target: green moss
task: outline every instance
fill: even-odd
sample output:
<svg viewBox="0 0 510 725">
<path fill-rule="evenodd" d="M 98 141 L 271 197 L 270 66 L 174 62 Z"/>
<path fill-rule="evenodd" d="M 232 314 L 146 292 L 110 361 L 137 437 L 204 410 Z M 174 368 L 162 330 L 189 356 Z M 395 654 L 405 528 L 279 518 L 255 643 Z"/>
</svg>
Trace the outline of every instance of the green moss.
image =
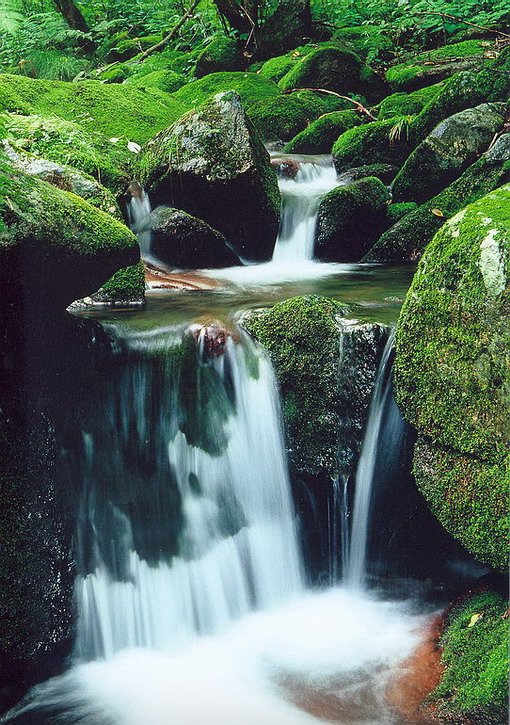
<svg viewBox="0 0 510 725">
<path fill-rule="evenodd" d="M 394 45 L 388 34 L 381 27 L 367 25 L 352 27 L 344 27 L 336 30 L 332 37 L 332 41 L 341 44 L 369 62 L 390 58 L 394 53 Z"/>
<path fill-rule="evenodd" d="M 439 229 L 443 226 L 446 220 L 458 212 L 468 204 L 471 204 L 498 187 L 510 181 L 510 163 L 493 162 L 483 157 L 467 169 L 462 176 L 437 195 L 417 208 L 410 210 L 404 218 L 394 220 L 395 226 L 384 233 L 364 261 L 393 262 L 413 261 L 418 258 Z M 390 205 L 389 210 L 393 207 L 405 208 L 407 203 Z"/>
<path fill-rule="evenodd" d="M 431 100 L 436 98 L 441 89 L 441 84 L 436 84 L 408 93 L 397 92 L 384 99 L 379 105 L 377 109 L 377 117 L 379 121 L 401 116 L 417 115 Z"/>
<path fill-rule="evenodd" d="M 447 614 L 445 630 L 441 640 L 445 669 L 439 687 L 432 693 L 430 700 L 441 720 L 450 721 L 482 722 L 488 725 L 498 725 L 508 719 L 508 619 L 505 613 L 509 604 L 499 593 L 487 591 L 469 596 Z"/>
<path fill-rule="evenodd" d="M 252 73 L 230 72 L 223 72 L 210 74 L 185 86 L 175 93 L 174 97 L 188 109 L 200 107 L 213 96 L 223 91 L 234 90 L 239 94 L 246 108 L 263 99 L 268 99 L 279 95 L 279 88 L 272 82 Z"/>
<path fill-rule="evenodd" d="M 142 76 L 137 75 L 127 79 L 126 83 L 130 83 L 136 87 L 141 88 L 153 87 L 168 93 L 173 93 L 183 87 L 187 83 L 187 79 L 182 75 L 171 70 L 162 69 L 154 71 Z"/>
<path fill-rule="evenodd" d="M 140 303 L 144 301 L 145 291 L 145 274 L 142 262 L 126 267 L 119 270 L 102 286 L 100 290 L 93 295 L 93 299 L 95 303 L 116 304 L 127 304 Z"/>
<path fill-rule="evenodd" d="M 266 61 L 261 67 L 258 74 L 267 79 L 277 83 L 287 74 L 300 59 L 304 56 L 295 50 L 294 52 L 273 58 Z"/>
<path fill-rule="evenodd" d="M 311 296 L 290 298 L 268 310 L 250 314 L 244 323 L 246 328 L 268 351 L 273 363 L 282 395 L 289 450 L 292 462 L 300 470 L 312 473 L 324 472 L 333 475 L 337 465 L 337 424 L 339 415 L 338 380 L 339 358 L 338 354 L 339 332 L 335 316 L 344 312 L 338 303 L 322 297 Z"/>
<path fill-rule="evenodd" d="M 406 90 L 410 90 L 421 87 L 437 80 L 451 76 L 455 72 L 466 67 L 466 61 L 470 65 L 483 65 L 488 52 L 494 51 L 494 43 L 483 40 L 471 40 L 445 46 L 419 54 L 410 60 L 390 68 L 386 74 L 386 78 L 392 88 Z M 451 63 L 444 63 L 450 59 Z"/>
<path fill-rule="evenodd" d="M 160 42 L 162 39 L 162 35 L 158 34 L 154 34 L 141 37 L 119 39 L 114 49 L 112 49 L 112 55 L 116 58 L 123 61 L 127 60 L 148 49 Z"/>
<path fill-rule="evenodd" d="M 338 137 L 347 130 L 363 123 L 363 118 L 354 110 L 345 110 L 328 113 L 322 116 L 313 122 L 306 128 L 295 136 L 283 149 L 284 153 L 327 154 L 331 153 L 332 146 Z"/>
<path fill-rule="evenodd" d="M 387 209 L 387 218 L 388 222 L 391 226 L 408 214 L 416 210 L 419 206 L 414 202 L 404 202 L 402 203 L 394 203 L 389 205 Z"/>
<path fill-rule="evenodd" d="M 218 36 L 211 41 L 204 49 L 200 51 L 197 57 L 194 75 L 199 78 L 211 73 L 227 71 L 237 71 L 242 70 L 246 63 L 240 50 L 237 41 L 231 38 L 224 36 Z"/>
<path fill-rule="evenodd" d="M 376 121 L 347 130 L 338 138 L 333 147 L 333 154 L 335 166 L 338 172 L 343 171 L 349 167 L 375 163 L 385 163 L 400 166 L 408 155 L 412 147 L 405 137 L 392 139 L 392 132 L 399 119 L 392 118 L 384 121 Z"/>
<path fill-rule="evenodd" d="M 508 509 L 508 431 L 510 427 L 510 378 L 508 360 L 510 345 L 509 305 L 510 247 L 510 189 L 508 184 L 472 204 L 449 221 L 436 235 L 424 254 L 404 304 L 398 326 L 395 371 L 397 400 L 405 417 L 418 431 L 424 442 L 415 454 L 415 470 L 418 482 L 439 519 L 480 560 L 506 569 L 506 532 Z"/>
</svg>

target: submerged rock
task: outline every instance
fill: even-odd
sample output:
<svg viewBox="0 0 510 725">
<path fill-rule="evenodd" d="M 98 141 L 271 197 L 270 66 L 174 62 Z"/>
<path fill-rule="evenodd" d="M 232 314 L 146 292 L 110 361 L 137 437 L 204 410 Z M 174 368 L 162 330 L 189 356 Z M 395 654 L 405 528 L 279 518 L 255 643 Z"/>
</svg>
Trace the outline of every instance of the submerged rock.
<svg viewBox="0 0 510 725">
<path fill-rule="evenodd" d="M 470 163 L 474 162 L 480 154 L 488 148 L 496 133 L 502 129 L 505 113 L 503 104 L 483 104 L 474 108 L 462 111 L 442 121 L 411 154 L 395 179 L 392 189 L 395 201 L 415 201 L 421 204 L 434 196 L 460 176 Z"/>
<path fill-rule="evenodd" d="M 417 483 L 432 511 L 447 530 L 480 562 L 505 572 L 507 565 L 508 516 L 508 438 L 510 427 L 510 387 L 508 351 L 510 347 L 510 321 L 508 303 L 509 281 L 510 223 L 509 216 L 510 186 L 506 185 L 472 204 L 448 221 L 427 248 L 403 307 L 397 334 L 396 381 L 398 402 L 405 417 L 419 431 L 414 460 L 414 470 Z"/>
<path fill-rule="evenodd" d="M 136 230 L 137 232 L 152 231 L 152 241 L 151 250 L 158 260 L 169 266 L 184 269 L 217 268 L 240 265 L 238 257 L 227 245 L 225 237 L 204 222 L 180 210 L 169 207 L 158 207 L 146 217 Z"/>
<path fill-rule="evenodd" d="M 386 186 L 376 177 L 366 177 L 345 186 L 337 187 L 324 196 L 318 208 L 314 256 L 322 261 L 353 262 L 359 261 L 378 237 L 385 225 L 387 208 L 390 197 Z"/>
<path fill-rule="evenodd" d="M 212 227 L 222 233 L 239 256 L 252 260 L 263 261 L 271 258 L 279 224 L 280 198 L 276 175 L 270 164 L 269 157 L 245 113 L 239 96 L 233 91 L 218 95 L 198 110 L 188 113 L 172 126 L 154 137 L 145 147 L 139 162 L 140 179 L 156 204 L 170 204 L 205 221 Z"/>
</svg>

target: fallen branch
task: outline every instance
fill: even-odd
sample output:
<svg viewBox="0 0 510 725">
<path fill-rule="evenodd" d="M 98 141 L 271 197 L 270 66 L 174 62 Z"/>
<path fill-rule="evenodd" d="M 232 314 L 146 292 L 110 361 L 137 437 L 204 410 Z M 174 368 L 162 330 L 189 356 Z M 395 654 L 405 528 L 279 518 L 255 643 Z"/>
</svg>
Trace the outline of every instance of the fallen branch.
<svg viewBox="0 0 510 725">
<path fill-rule="evenodd" d="M 173 38 L 188 19 L 192 16 L 194 11 L 201 0 L 194 0 L 186 12 L 161 41 L 149 48 L 137 57 L 137 62 L 141 62 L 151 54 L 163 48 Z"/>
<path fill-rule="evenodd" d="M 486 32 L 494 33 L 504 37 L 510 39 L 510 35 L 502 31 L 489 28 L 469 22 L 455 16 L 446 13 L 427 11 L 429 12 L 416 12 L 413 14 L 421 16 L 430 15 L 438 16 L 442 18 L 447 18 L 456 22 L 462 23 Z"/>
<path fill-rule="evenodd" d="M 368 109 L 363 106 L 360 102 L 355 100 L 351 98 L 337 93 L 327 89 L 317 88 L 294 88 L 283 91 L 283 94 L 287 94 L 292 92 L 303 91 L 320 92 L 332 95 L 339 98 L 347 101 L 351 103 L 356 106 L 356 110 L 360 113 L 364 114 L 371 120 L 375 121 L 378 119 L 372 115 Z"/>
</svg>

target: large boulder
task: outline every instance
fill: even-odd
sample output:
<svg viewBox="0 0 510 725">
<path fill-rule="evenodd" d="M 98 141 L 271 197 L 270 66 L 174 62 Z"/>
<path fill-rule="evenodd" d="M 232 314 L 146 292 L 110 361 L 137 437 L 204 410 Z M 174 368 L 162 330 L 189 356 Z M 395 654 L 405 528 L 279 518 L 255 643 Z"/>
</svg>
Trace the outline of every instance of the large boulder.
<svg viewBox="0 0 510 725">
<path fill-rule="evenodd" d="M 418 439 L 414 457 L 414 471 L 417 484 L 441 524 L 482 563 L 506 572 L 508 551 L 508 438 L 510 427 L 510 384 L 508 351 L 510 347 L 509 295 L 510 249 L 510 185 L 506 185 L 482 198 L 453 217 L 437 234 L 425 253 L 404 303 L 397 333 L 396 378 L 397 399 L 405 417 L 417 429 Z"/>
<path fill-rule="evenodd" d="M 137 227 L 136 232 L 152 232 L 152 238 L 151 251 L 155 257 L 166 265 L 182 269 L 219 268 L 240 265 L 239 259 L 227 245 L 225 237 L 204 222 L 180 210 L 169 207 L 158 207 L 146 217 Z"/>
<path fill-rule="evenodd" d="M 145 146 L 139 162 L 140 181 L 147 188 L 155 205 L 169 204 L 203 220 L 226 237 L 227 241 L 240 257 L 263 262 L 271 258 L 279 222 L 280 198 L 276 175 L 270 164 L 269 157 L 245 113 L 239 96 L 234 92 L 226 92 L 218 95 L 198 110 L 189 112 L 175 124 L 157 135 Z"/>
<path fill-rule="evenodd" d="M 395 179 L 393 186 L 393 196 L 396 201 L 415 201 L 421 204 L 434 196 L 460 176 L 465 169 L 478 158 L 480 154 L 488 148 L 496 133 L 502 129 L 505 117 L 505 110 L 503 104 L 483 104 L 474 108 L 464 110 L 442 121 L 419 145 L 410 156 Z"/>
<path fill-rule="evenodd" d="M 339 136 L 347 130 L 363 123 L 363 117 L 354 110 L 344 110 L 329 113 L 322 115 L 317 119 L 311 123 L 308 127 L 301 131 L 284 146 L 283 153 L 323 154 L 330 154 L 334 143 Z"/>
<path fill-rule="evenodd" d="M 481 68 L 488 58 L 493 58 L 496 50 L 494 42 L 485 40 L 468 40 L 463 42 L 449 45 L 422 53 L 408 61 L 392 67 L 386 73 L 387 80 L 393 89 L 400 91 L 410 91 L 434 84 L 449 77 L 458 72 L 474 68 Z"/>
<path fill-rule="evenodd" d="M 233 90 L 239 95 L 246 109 L 255 103 L 262 100 L 279 96 L 280 92 L 278 86 L 270 80 L 264 78 L 255 73 L 241 72 L 216 72 L 207 75 L 184 86 L 172 95 L 188 109 L 195 109 L 208 102 L 219 93 Z"/>
<path fill-rule="evenodd" d="M 379 236 L 385 224 L 389 193 L 383 182 L 374 177 L 366 177 L 345 186 L 336 187 L 323 198 L 318 209 L 314 256 L 324 261 L 349 262 L 359 261 Z"/>
<path fill-rule="evenodd" d="M 227 71 L 237 71 L 242 70 L 246 63 L 246 61 L 236 40 L 222 35 L 215 38 L 199 53 L 195 67 L 194 72 L 195 77 L 200 78 L 212 73 Z"/>
<path fill-rule="evenodd" d="M 510 181 L 510 134 L 504 134 L 496 142 L 492 148 L 466 170 L 462 176 L 437 195 L 417 208 L 413 203 L 392 204 L 388 209 L 390 216 L 392 207 L 407 208 L 407 213 L 400 218 L 393 221 L 393 225 L 381 237 L 364 258 L 364 262 L 378 262 L 393 263 L 412 262 L 419 258 L 428 244 L 447 219 L 454 215 L 468 204 L 472 203 L 496 188 Z"/>
<path fill-rule="evenodd" d="M 139 247 L 135 236 L 125 225 L 70 192 L 64 191 L 36 178 L 4 166 L 0 171 L 2 195 L 0 199 L 0 253 L 3 271 L 2 294 L 4 309 L 19 309 L 20 305 L 36 306 L 47 309 L 62 309 L 75 300 L 93 293 L 119 269 L 135 264 L 139 258 Z"/>
<path fill-rule="evenodd" d="M 407 120 L 399 126 L 400 119 L 405 117 L 401 117 L 367 123 L 350 129 L 341 134 L 333 145 L 332 151 L 335 168 L 340 173 L 354 166 L 378 163 L 389 164 L 400 167 L 414 147 L 408 138 L 407 127 Z"/>
</svg>

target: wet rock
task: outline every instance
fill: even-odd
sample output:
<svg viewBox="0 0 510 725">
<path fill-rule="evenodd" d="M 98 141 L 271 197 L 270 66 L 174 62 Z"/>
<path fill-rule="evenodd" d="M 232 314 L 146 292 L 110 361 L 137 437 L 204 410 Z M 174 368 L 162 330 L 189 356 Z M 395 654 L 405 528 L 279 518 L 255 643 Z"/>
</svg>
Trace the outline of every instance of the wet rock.
<svg viewBox="0 0 510 725">
<path fill-rule="evenodd" d="M 137 227 L 136 232 L 152 232 L 152 239 L 151 252 L 159 260 L 168 266 L 183 269 L 218 268 L 240 265 L 238 257 L 227 245 L 225 237 L 204 222 L 180 210 L 161 206 L 150 213 Z"/>
<path fill-rule="evenodd" d="M 388 164 L 384 164 L 370 164 L 363 166 L 352 168 L 338 175 L 338 179 L 339 183 L 351 183 L 360 179 L 368 177 L 374 177 L 382 181 L 385 185 L 389 185 L 398 172 L 398 167 Z"/>
<path fill-rule="evenodd" d="M 504 120 L 504 108 L 502 104 L 483 104 L 474 108 L 462 111 L 441 122 L 412 153 L 395 179 L 393 187 L 393 194 L 395 201 L 415 201 L 421 204 L 434 196 L 460 176 L 467 167 L 476 160 L 479 155 L 488 148 L 496 133 L 501 130 Z"/>
<path fill-rule="evenodd" d="M 366 177 L 345 186 L 336 187 L 323 198 L 318 209 L 314 256 L 324 261 L 349 262 L 359 261 L 379 236 L 386 222 L 386 213 L 389 200 L 389 193 L 385 185 L 376 177 Z"/>
<path fill-rule="evenodd" d="M 397 400 L 404 416 L 419 432 L 414 458 L 414 471 L 417 483 L 432 511 L 446 529 L 481 563 L 506 572 L 508 529 L 508 432 L 510 428 L 508 345 L 510 333 L 508 310 L 510 231 L 507 212 L 510 195 L 510 186 L 506 185 L 468 206 L 445 224 L 427 248 L 402 309 L 397 335 L 396 378 Z"/>
<path fill-rule="evenodd" d="M 227 92 L 218 95 L 198 110 L 188 113 L 172 126 L 154 137 L 144 148 L 139 165 L 140 179 L 156 204 L 170 204 L 202 220 L 221 233 L 239 256 L 252 260 L 261 261 L 270 259 L 278 230 L 280 199 L 275 171 L 271 168 L 269 157 L 245 113 L 239 96 L 234 92 Z"/>
</svg>

